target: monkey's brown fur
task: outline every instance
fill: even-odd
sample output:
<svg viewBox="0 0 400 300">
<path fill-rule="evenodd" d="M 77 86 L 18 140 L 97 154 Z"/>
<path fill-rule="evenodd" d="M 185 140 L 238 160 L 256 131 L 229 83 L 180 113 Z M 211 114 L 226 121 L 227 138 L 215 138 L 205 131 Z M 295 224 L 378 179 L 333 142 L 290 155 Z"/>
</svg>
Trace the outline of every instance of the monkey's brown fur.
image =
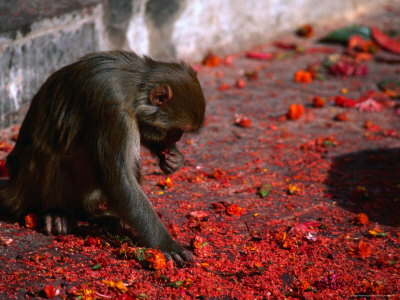
<svg viewBox="0 0 400 300">
<path fill-rule="evenodd" d="M 192 255 L 173 240 L 153 209 L 140 187 L 140 144 L 145 145 L 160 158 L 160 167 L 165 172 L 175 172 L 182 164 L 183 158 L 175 145 L 183 133 L 197 131 L 203 123 L 205 110 L 205 100 L 195 72 L 185 64 L 158 62 L 146 57 L 142 58 L 131 52 L 114 51 L 86 55 L 78 61 L 59 70 L 50 76 L 34 97 L 21 128 L 15 147 L 7 158 L 10 178 L 1 192 L 7 207 L 20 216 L 30 212 L 36 212 L 43 216 L 46 232 L 65 233 L 70 227 L 69 223 L 75 216 L 95 214 L 100 203 L 106 203 L 109 210 L 136 229 L 142 242 L 149 247 L 158 247 L 169 258 L 181 263 Z"/>
</svg>

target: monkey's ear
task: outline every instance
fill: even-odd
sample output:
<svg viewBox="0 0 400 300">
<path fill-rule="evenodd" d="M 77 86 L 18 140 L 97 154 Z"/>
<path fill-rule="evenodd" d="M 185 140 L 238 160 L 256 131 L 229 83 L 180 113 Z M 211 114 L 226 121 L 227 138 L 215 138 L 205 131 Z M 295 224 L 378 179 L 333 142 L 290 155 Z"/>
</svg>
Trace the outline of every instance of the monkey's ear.
<svg viewBox="0 0 400 300">
<path fill-rule="evenodd" d="M 150 101 L 152 105 L 160 107 L 167 103 L 171 100 L 172 96 L 172 91 L 169 85 L 167 84 L 160 84 L 160 85 L 151 90 L 149 95 Z"/>
</svg>

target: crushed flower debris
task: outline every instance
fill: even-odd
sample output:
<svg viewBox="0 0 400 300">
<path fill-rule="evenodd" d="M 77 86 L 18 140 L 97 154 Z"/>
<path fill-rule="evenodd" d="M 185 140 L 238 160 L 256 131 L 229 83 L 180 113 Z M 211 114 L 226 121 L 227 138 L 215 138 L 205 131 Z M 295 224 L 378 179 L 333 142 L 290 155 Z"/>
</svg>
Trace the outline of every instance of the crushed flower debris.
<svg viewBox="0 0 400 300">
<path fill-rule="evenodd" d="M 79 220 L 75 233 L 63 236 L 46 236 L 39 231 L 40 219 L 30 211 L 17 220 L 0 219 L 0 298 L 8 299 L 45 298 L 79 299 L 337 299 L 388 297 L 399 294 L 400 270 L 400 196 L 400 138 L 399 67 L 396 54 L 399 34 L 395 29 L 400 28 L 399 7 L 383 7 L 383 16 L 366 16 L 358 20 L 360 25 L 346 26 L 330 33 L 319 25 L 302 26 L 302 38 L 294 32 L 270 43 L 220 58 L 210 51 L 195 68 L 207 97 L 207 114 L 201 134 L 185 133 L 185 139 L 176 144 L 185 158 L 184 166 L 174 174 L 162 175 L 156 159 L 145 149 L 142 154 L 143 186 L 145 193 L 174 239 L 194 254 L 193 260 L 180 266 L 166 259 L 160 249 L 143 248 L 134 229 L 119 221 L 107 220 Z M 0 136 L 0 176 L 8 177 L 5 158 L 12 148 L 19 129 L 11 129 Z M 318 43 L 323 35 L 336 45 Z"/>
</svg>

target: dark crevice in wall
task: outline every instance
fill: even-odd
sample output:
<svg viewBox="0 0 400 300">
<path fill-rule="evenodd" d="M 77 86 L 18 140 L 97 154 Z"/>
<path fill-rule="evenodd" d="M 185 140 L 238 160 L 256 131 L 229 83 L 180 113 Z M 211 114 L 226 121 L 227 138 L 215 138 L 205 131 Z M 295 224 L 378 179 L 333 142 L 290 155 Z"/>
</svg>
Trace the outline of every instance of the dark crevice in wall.
<svg viewBox="0 0 400 300">
<path fill-rule="evenodd" d="M 186 5 L 186 1 L 180 0 L 149 0 L 146 4 L 146 21 L 149 32 L 149 51 L 151 56 L 157 59 L 170 59 L 176 58 L 176 54 L 175 47 L 171 41 L 174 23 L 179 17 Z"/>
</svg>

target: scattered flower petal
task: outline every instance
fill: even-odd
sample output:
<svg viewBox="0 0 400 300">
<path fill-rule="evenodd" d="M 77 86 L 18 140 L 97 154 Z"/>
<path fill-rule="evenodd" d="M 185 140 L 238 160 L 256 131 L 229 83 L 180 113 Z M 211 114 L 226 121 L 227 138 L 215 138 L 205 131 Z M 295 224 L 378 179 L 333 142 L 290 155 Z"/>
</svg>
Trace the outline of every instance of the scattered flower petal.
<svg viewBox="0 0 400 300">
<path fill-rule="evenodd" d="M 38 221 L 38 216 L 36 214 L 32 213 L 25 216 L 25 224 L 26 228 L 33 229 L 37 227 Z"/>
<path fill-rule="evenodd" d="M 318 108 L 325 107 L 326 103 L 326 99 L 322 97 L 316 96 L 313 99 L 312 106 Z"/>
<path fill-rule="evenodd" d="M 309 24 L 305 24 L 301 26 L 296 32 L 299 36 L 308 38 L 312 37 L 314 33 L 313 31 L 313 27 Z"/>
<path fill-rule="evenodd" d="M 145 251 L 146 259 L 146 260 L 149 264 L 150 268 L 154 269 L 155 270 L 162 270 L 166 268 L 167 264 L 165 257 L 161 251 L 154 249 L 148 249 Z"/>
<path fill-rule="evenodd" d="M 371 35 L 374 40 L 378 43 L 378 45 L 387 50 L 394 53 L 399 54 L 400 54 L 400 42 L 391 38 L 385 34 L 376 27 L 372 27 L 371 30 Z"/>
<path fill-rule="evenodd" d="M 215 67 L 219 66 L 220 62 L 220 58 L 213 53 L 211 52 L 209 52 L 205 57 L 203 61 L 203 64 L 208 67 Z"/>
<path fill-rule="evenodd" d="M 244 214 L 244 208 L 240 207 L 236 204 L 234 203 L 227 207 L 226 211 L 228 215 L 236 216 L 240 216 Z"/>
<path fill-rule="evenodd" d="M 337 121 L 343 121 L 341 122 L 349 121 L 349 118 L 347 113 L 343 112 L 344 113 L 340 113 L 336 115 L 334 119 Z"/>
<path fill-rule="evenodd" d="M 162 180 L 158 182 L 158 186 L 159 186 L 165 190 L 166 190 L 173 187 L 173 185 L 172 180 L 168 177 L 164 180 Z"/>
<path fill-rule="evenodd" d="M 312 73 L 304 70 L 298 70 L 295 74 L 294 78 L 295 82 L 302 83 L 311 83 L 313 78 Z"/>
<path fill-rule="evenodd" d="M 302 190 L 301 189 L 294 185 L 290 184 L 289 183 L 287 190 L 289 195 L 293 195 L 298 193 Z"/>
<path fill-rule="evenodd" d="M 369 219 L 367 215 L 363 213 L 361 213 L 357 215 L 354 220 L 356 224 L 363 225 L 364 225 L 364 226 L 369 224 Z"/>
<path fill-rule="evenodd" d="M 288 119 L 292 120 L 296 120 L 298 119 L 304 114 L 305 110 L 302 104 L 298 104 L 294 103 L 290 105 L 287 115 Z"/>
<path fill-rule="evenodd" d="M 249 118 L 246 116 L 240 114 L 236 114 L 238 115 L 235 115 L 235 125 L 236 125 L 243 128 L 249 128 L 251 126 L 251 122 Z"/>
<path fill-rule="evenodd" d="M 246 53 L 246 57 L 248 58 L 262 60 L 269 60 L 273 58 L 273 54 L 266 52 L 258 52 L 250 51 Z"/>
</svg>

